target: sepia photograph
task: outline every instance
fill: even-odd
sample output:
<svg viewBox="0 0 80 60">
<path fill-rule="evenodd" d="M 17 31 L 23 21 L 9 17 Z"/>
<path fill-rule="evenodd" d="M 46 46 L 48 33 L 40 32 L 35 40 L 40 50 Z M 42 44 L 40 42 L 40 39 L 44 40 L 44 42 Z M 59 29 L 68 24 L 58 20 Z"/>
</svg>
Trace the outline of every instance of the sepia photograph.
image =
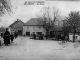
<svg viewBox="0 0 80 60">
<path fill-rule="evenodd" d="M 0 60 L 80 60 L 80 0 L 0 0 Z"/>
</svg>

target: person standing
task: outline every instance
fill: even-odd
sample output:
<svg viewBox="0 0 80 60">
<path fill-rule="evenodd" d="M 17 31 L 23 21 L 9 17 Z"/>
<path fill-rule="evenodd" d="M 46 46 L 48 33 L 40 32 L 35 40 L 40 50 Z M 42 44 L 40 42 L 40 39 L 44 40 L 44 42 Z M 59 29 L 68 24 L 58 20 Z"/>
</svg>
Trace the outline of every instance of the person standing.
<svg viewBox="0 0 80 60">
<path fill-rule="evenodd" d="M 6 28 L 6 31 L 4 33 L 4 43 L 5 45 L 9 45 L 10 43 L 10 31 L 9 33 L 8 28 Z"/>
<path fill-rule="evenodd" d="M 3 33 L 1 33 L 1 38 L 3 38 Z"/>
<path fill-rule="evenodd" d="M 18 33 L 15 31 L 14 35 L 15 39 L 18 37 Z"/>
<path fill-rule="evenodd" d="M 36 39 L 36 35 L 34 31 L 33 34 L 33 38 Z"/>
<path fill-rule="evenodd" d="M 64 34 L 61 34 L 61 37 L 62 43 L 65 43 L 65 38 Z"/>
<path fill-rule="evenodd" d="M 12 44 L 13 42 L 14 36 L 12 32 L 10 36 L 11 42 Z"/>
</svg>

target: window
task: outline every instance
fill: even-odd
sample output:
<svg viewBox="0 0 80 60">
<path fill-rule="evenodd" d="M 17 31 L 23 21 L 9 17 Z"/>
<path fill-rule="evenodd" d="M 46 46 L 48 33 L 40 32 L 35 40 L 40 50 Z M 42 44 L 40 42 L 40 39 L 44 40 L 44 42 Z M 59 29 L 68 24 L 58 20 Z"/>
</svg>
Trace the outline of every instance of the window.
<svg viewBox="0 0 80 60">
<path fill-rule="evenodd" d="M 33 26 L 33 27 L 35 31 L 35 26 Z"/>
<path fill-rule="evenodd" d="M 29 30 L 29 26 L 27 26 L 27 30 Z"/>
<path fill-rule="evenodd" d="M 26 36 L 30 36 L 30 32 L 26 32 Z"/>
<path fill-rule="evenodd" d="M 41 28 L 40 26 L 39 29 Z"/>
</svg>

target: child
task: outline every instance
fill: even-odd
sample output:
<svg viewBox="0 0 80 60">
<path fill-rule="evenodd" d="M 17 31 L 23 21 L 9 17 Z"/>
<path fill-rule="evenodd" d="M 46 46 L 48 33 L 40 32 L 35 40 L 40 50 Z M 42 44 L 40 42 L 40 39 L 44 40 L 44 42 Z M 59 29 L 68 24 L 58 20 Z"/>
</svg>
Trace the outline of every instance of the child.
<svg viewBox="0 0 80 60">
<path fill-rule="evenodd" d="M 1 38 L 3 38 L 3 33 L 1 33 Z"/>
<path fill-rule="evenodd" d="M 10 36 L 11 42 L 12 44 L 13 42 L 14 36 L 12 32 Z"/>
<path fill-rule="evenodd" d="M 0 47 L 1 45 L 1 39 L 3 38 L 0 38 Z"/>
</svg>

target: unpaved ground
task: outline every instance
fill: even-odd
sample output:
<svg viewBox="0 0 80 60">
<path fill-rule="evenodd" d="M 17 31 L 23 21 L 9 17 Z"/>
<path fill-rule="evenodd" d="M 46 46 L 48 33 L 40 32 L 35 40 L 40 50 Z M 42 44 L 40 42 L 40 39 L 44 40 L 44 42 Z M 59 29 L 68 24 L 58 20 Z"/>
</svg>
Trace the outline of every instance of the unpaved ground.
<svg viewBox="0 0 80 60">
<path fill-rule="evenodd" d="M 49 40 L 51 41 L 47 40 L 37 40 L 29 39 L 29 37 L 17 37 L 19 38 L 15 39 L 13 44 L 9 46 L 4 46 L 4 45 L 0 47 L 0 60 L 80 60 L 80 43 L 76 42 L 76 43 L 69 42 L 65 44 L 61 44 L 61 41 L 55 41 Z"/>
</svg>

